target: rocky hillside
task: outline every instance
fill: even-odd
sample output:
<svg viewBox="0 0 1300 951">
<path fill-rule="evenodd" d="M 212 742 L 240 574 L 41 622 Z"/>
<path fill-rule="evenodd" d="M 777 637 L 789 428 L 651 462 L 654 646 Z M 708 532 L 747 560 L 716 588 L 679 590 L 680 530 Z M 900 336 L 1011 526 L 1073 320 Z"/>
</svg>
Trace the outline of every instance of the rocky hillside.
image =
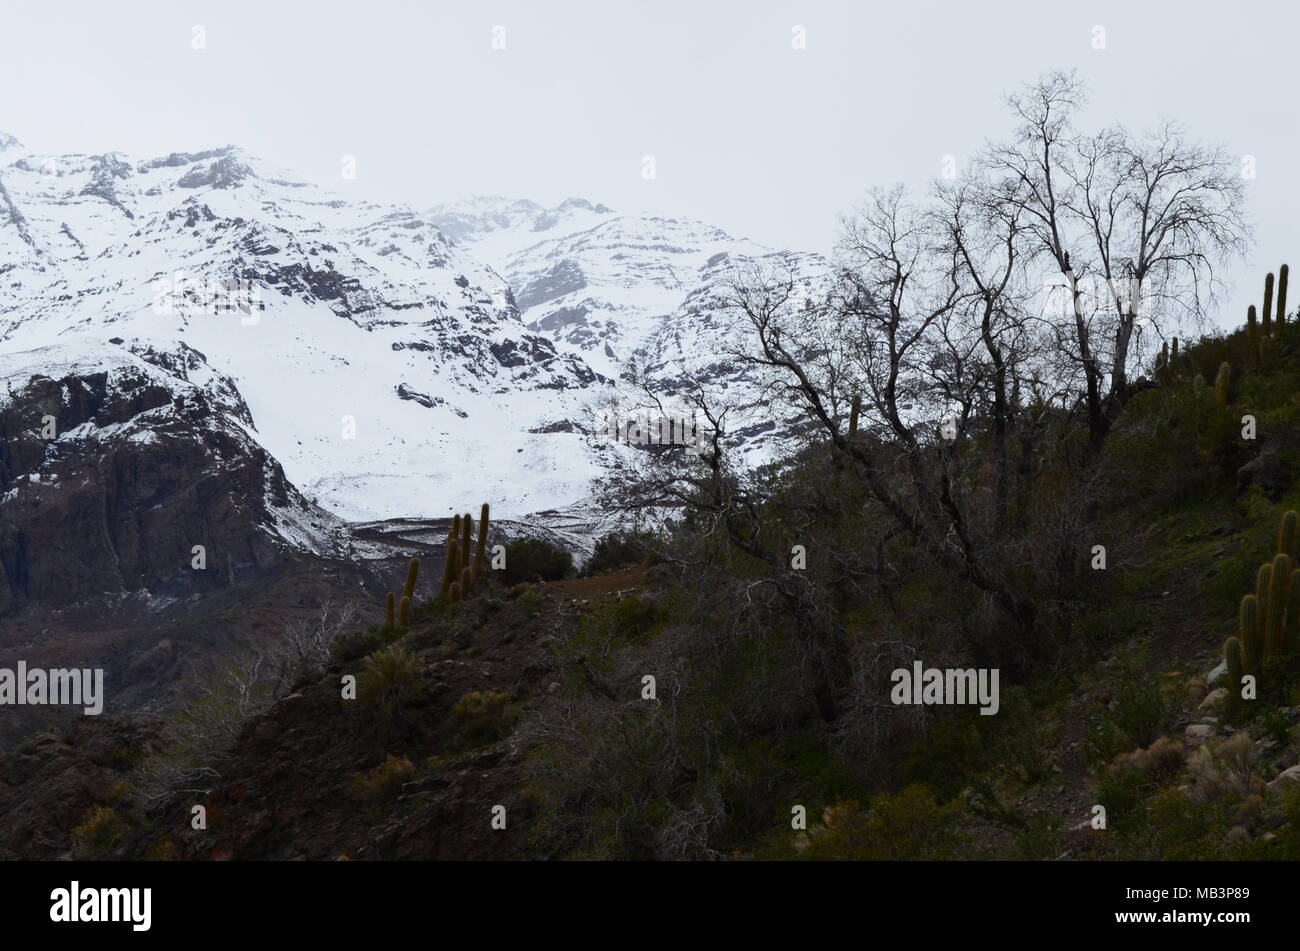
<svg viewBox="0 0 1300 951">
<path fill-rule="evenodd" d="M 0 371 L 9 387 L 0 397 L 0 436 L 6 449 L 0 459 L 0 615 L 33 601 L 73 608 L 90 597 L 135 598 L 155 606 L 199 594 L 208 584 L 227 585 L 262 572 L 284 550 L 327 552 L 340 548 L 340 522 L 305 500 L 255 437 L 250 412 L 230 379 L 212 369 L 202 353 L 182 343 L 169 353 L 117 337 L 106 347 L 92 347 L 74 337 L 67 344 L 0 356 Z M 195 546 L 202 546 L 204 570 L 194 570 Z"/>
<path fill-rule="evenodd" d="M 608 526 L 588 502 L 593 480 L 616 468 L 625 452 L 592 440 L 593 407 L 616 396 L 615 364 L 600 358 L 600 370 L 549 321 L 524 319 L 516 292 L 539 307 L 536 276 L 504 277 L 467 246 L 493 224 L 331 195 L 234 146 L 161 156 L 43 154 L 0 134 L 0 619 L 0 660 L 64 657 L 105 666 L 114 684 L 112 710 L 146 708 L 163 701 L 184 669 L 274 630 L 319 596 L 356 597 L 386 560 L 421 552 L 422 532 L 487 494 L 518 536 L 543 537 L 582 555 Z M 552 237 L 611 212 L 576 200 L 550 212 L 524 202 L 495 218 L 507 234 L 524 227 Z M 661 270 L 659 250 L 614 242 L 586 250 L 582 263 L 594 275 L 602 253 L 631 275 L 641 254 L 647 276 Z M 271 586 L 285 571 L 304 582 L 289 604 Z M 627 310 L 606 323 L 627 322 L 627 338 L 640 336 L 643 312 Z M 693 269 L 708 249 L 692 238 L 680 251 Z M 651 319 L 656 328 L 674 323 L 672 301 Z M 313 565 L 328 584 L 297 574 Z M 648 296 L 650 285 L 633 283 L 625 292 Z"/>
<path fill-rule="evenodd" d="M 440 593 L 443 528 L 391 525 L 390 532 L 425 546 L 409 616 L 388 620 L 378 592 L 318 664 L 253 705 L 211 681 L 185 717 L 83 718 L 39 732 L 0 758 L 0 811 L 23 820 L 6 824 L 0 847 L 7 855 L 160 858 L 369 858 L 1292 859 L 1300 856 L 1300 666 L 1285 646 L 1256 665 L 1258 690 L 1245 697 L 1225 661 L 1225 640 L 1263 630 L 1241 604 L 1277 594 L 1259 568 L 1289 557 L 1300 500 L 1299 328 L 1292 321 L 1261 343 L 1241 332 L 1182 348 L 1128 404 L 1086 476 L 1091 499 L 1073 556 L 1039 568 L 1037 613 L 1028 632 L 980 623 L 984 602 L 926 564 L 918 547 L 893 542 L 886 565 L 863 539 L 881 528 L 863 513 L 863 490 L 812 448 L 766 489 L 762 534 L 745 551 L 707 522 L 598 546 L 594 576 L 536 581 L 487 572 L 465 600 Z M 957 704 L 927 709 L 891 701 L 890 671 L 922 657 L 928 665 L 971 665 L 971 643 L 1002 676 L 996 716 Z M 1084 477 L 1070 453 L 1044 459 L 1026 507 L 1042 512 Z M 769 541 L 783 552 L 791 536 L 806 539 L 812 558 L 802 575 L 760 557 Z M 1054 525 L 1039 517 L 1024 521 L 1028 541 L 1043 547 Z M 400 565 L 379 586 L 401 592 Z M 203 806 L 207 828 L 192 827 L 193 807 Z M 1255 436 L 1241 436 L 1241 417 L 1253 417 Z M 1094 539 L 1107 548 L 1104 569 L 1095 561 Z M 807 814 L 806 829 L 791 825 L 798 806 Z M 495 526 L 492 544 L 515 535 Z M 1217 389 L 1204 381 L 1219 366 Z"/>
</svg>

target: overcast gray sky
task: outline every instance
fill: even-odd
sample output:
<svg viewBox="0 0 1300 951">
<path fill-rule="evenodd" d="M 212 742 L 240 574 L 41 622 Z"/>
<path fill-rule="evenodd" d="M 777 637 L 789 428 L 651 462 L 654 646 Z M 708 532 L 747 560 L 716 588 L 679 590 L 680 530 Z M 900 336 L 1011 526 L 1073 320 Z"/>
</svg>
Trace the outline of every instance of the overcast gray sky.
<svg viewBox="0 0 1300 951">
<path fill-rule="evenodd" d="M 829 251 L 839 216 L 860 200 L 868 187 L 901 182 L 920 190 L 938 174 L 944 154 L 961 159 L 1010 127 L 1001 96 L 1050 69 L 1077 67 L 1091 86 L 1090 125 L 1118 120 L 1138 129 L 1166 116 L 1183 122 L 1195 137 L 1256 158 L 1257 178 L 1247 185 L 1257 244 L 1249 264 L 1231 272 L 1237 283 L 1223 322 L 1242 323 L 1246 304 L 1259 301 L 1263 275 L 1293 254 L 1300 203 L 1296 41 L 1300 34 L 1300 6 L 1292 3 L 1124 2 L 879 3 L 668 0 L 631 4 L 604 2 L 239 2 L 8 3 L 0 20 L 0 127 L 39 151 L 162 153 L 235 143 L 337 190 L 425 207 L 473 193 L 528 197 L 548 205 L 578 195 L 624 210 L 693 216 L 774 246 Z M 343 155 L 356 156 L 357 180 L 341 179 Z M 792 49 L 794 27 L 805 29 L 806 49 Z M 646 155 L 655 156 L 655 179 L 641 176 Z M 202 27 L 206 49 L 195 49 L 195 27 Z M 1104 29 L 1104 49 L 1095 49 L 1096 27 Z"/>
</svg>

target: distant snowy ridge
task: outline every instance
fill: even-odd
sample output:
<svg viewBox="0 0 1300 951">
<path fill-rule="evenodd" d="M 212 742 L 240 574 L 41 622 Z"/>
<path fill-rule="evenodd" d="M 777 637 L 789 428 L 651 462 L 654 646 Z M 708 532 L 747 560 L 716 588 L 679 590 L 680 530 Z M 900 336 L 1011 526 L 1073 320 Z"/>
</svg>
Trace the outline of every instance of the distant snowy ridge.
<svg viewBox="0 0 1300 951">
<path fill-rule="evenodd" d="M 620 456 L 590 438 L 597 406 L 638 401 L 621 380 L 631 360 L 647 365 L 668 397 L 685 376 L 701 378 L 743 409 L 731 417 L 745 459 L 758 464 L 779 454 L 791 425 L 763 404 L 754 371 L 727 358 L 736 330 L 713 303 L 735 265 L 772 258 L 775 252 L 696 221 L 619 214 L 604 205 L 574 198 L 550 209 L 526 200 L 480 198 L 423 212 L 333 195 L 233 146 L 157 157 L 40 154 L 0 132 L 0 354 L 41 353 L 55 361 L 60 347 L 75 346 L 82 364 L 114 363 L 120 344 L 169 354 L 190 347 L 247 407 L 244 431 L 271 455 L 302 494 L 342 519 L 440 518 L 490 501 L 502 519 L 553 511 L 586 525 L 592 486 Z M 826 263 L 812 255 L 797 256 L 810 295 L 820 293 Z M 2 379 L 10 391 L 21 387 L 31 360 L 6 363 Z"/>
<path fill-rule="evenodd" d="M 338 199 L 232 147 L 146 160 L 119 155 L 49 156 L 7 149 L 0 176 L 0 350 L 31 350 L 84 334 L 92 344 L 113 335 L 170 351 L 181 341 L 204 353 L 213 369 L 232 380 L 251 411 L 254 433 L 301 490 L 344 518 L 437 515 L 474 507 L 485 497 L 515 516 L 571 503 L 583 496 L 596 467 L 585 461 L 579 434 L 530 434 L 529 430 L 569 414 L 576 395 L 607 385 L 577 354 L 559 352 L 547 336 L 523 326 L 508 286 L 496 274 L 456 250 L 430 221 L 408 209 Z M 220 288 L 236 287 L 240 298 L 221 310 Z"/>
</svg>

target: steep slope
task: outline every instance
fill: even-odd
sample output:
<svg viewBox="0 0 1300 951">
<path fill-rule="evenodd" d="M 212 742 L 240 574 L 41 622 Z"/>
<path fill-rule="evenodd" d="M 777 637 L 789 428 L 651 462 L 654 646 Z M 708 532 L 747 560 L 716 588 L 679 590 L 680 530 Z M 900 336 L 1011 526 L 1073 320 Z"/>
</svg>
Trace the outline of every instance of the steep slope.
<svg viewBox="0 0 1300 951">
<path fill-rule="evenodd" d="M 0 371 L 9 391 L 0 394 L 0 612 L 29 600 L 58 599 L 69 605 L 88 595 L 137 593 L 148 596 L 145 586 L 163 580 L 174 596 L 190 592 L 208 575 L 190 569 L 195 544 L 211 550 L 223 576 L 255 566 L 281 548 L 324 551 L 338 546 L 338 522 L 309 504 L 286 479 L 279 465 L 253 438 L 251 416 L 231 381 L 209 368 L 202 353 L 182 345 L 170 353 L 120 340 L 99 347 L 83 336 L 62 345 L 0 356 Z"/>
<path fill-rule="evenodd" d="M 203 665 L 239 641 L 276 630 L 295 604 L 357 590 L 356 580 L 334 584 L 322 557 L 342 563 L 359 561 L 341 521 L 305 500 L 254 435 L 251 414 L 229 378 L 212 370 L 202 353 L 181 343 L 169 351 L 116 337 L 105 340 L 82 334 L 38 350 L 0 353 L 0 614 L 0 665 L 104 668 L 108 711 L 136 710 L 160 700 L 191 664 Z M 41 707 L 8 709 L 0 728 L 0 744 L 68 712 Z"/>
</svg>

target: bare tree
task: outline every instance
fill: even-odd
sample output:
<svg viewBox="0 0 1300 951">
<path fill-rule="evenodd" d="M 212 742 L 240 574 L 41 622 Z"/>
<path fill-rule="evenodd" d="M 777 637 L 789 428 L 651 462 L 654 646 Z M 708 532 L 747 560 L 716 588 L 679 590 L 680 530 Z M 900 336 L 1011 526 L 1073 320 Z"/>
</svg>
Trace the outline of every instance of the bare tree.
<svg viewBox="0 0 1300 951">
<path fill-rule="evenodd" d="M 981 379 L 972 369 L 972 354 L 983 338 L 962 332 L 958 326 L 972 299 L 972 286 L 957 248 L 935 229 L 935 217 L 910 203 L 900 189 L 876 192 L 856 217 L 846 220 L 838 284 L 827 306 L 813 313 L 790 305 L 793 276 L 778 272 L 736 279 L 726 302 L 747 318 L 755 334 L 753 352 L 737 351 L 735 356 L 780 375 L 789 393 L 801 399 L 836 458 L 849 462 L 863 475 L 870 493 L 889 518 L 921 545 L 935 561 L 995 599 L 1021 626 L 1031 623 L 1034 603 L 1009 586 L 987 541 L 992 533 L 978 530 L 966 452 Z M 865 426 L 859 434 L 845 430 L 843 408 L 856 397 Z M 832 328 L 833 345 L 809 349 L 807 341 L 815 338 L 815 326 Z M 987 285 L 994 312 L 1002 312 L 1002 293 Z"/>
<path fill-rule="evenodd" d="M 266 649 L 271 671 L 275 678 L 271 693 L 277 698 L 300 681 L 320 675 L 329 663 L 331 652 L 338 639 L 352 630 L 361 611 L 356 602 L 347 602 L 341 605 L 327 599 L 320 602 L 315 618 L 296 618 L 287 624 L 281 637 Z"/>
<path fill-rule="evenodd" d="M 1030 319 L 1030 297 L 1025 288 L 1023 259 L 1018 250 L 1023 224 L 1023 212 L 999 186 L 976 176 L 961 182 L 935 188 L 937 207 L 932 216 L 939 247 L 954 255 L 960 293 L 949 319 L 943 323 L 948 363 L 959 371 L 958 378 L 948 382 L 949 402 L 962 402 L 963 382 L 977 408 L 978 414 L 991 427 L 995 465 L 995 515 L 1000 525 L 1008 522 L 1010 505 L 1026 481 L 1011 467 L 1011 440 L 1022 412 L 1022 394 L 1033 385 L 1040 370 L 1043 344 Z M 1032 427 L 1022 434 L 1020 447 L 1023 454 L 1032 454 L 1036 443 Z"/>
<path fill-rule="evenodd" d="M 1130 395 L 1129 375 L 1142 326 L 1148 323 L 1158 336 L 1185 324 L 1200 328 L 1220 285 L 1215 267 L 1244 250 L 1250 231 L 1243 216 L 1244 189 L 1231 156 L 1222 148 L 1197 145 L 1170 121 L 1141 136 L 1116 125 L 1089 136 L 1076 131 L 1075 118 L 1087 100 L 1083 84 L 1072 74 L 1054 72 L 1006 100 L 1019 123 L 1012 141 L 989 147 L 979 162 L 996 183 L 998 194 L 1024 218 L 1020 240 L 1026 260 L 1047 262 L 1063 279 L 1068 305 L 1061 321 L 1047 316 L 1074 379 L 1082 376 L 1082 396 L 1094 445 L 1104 438 Z"/>
<path fill-rule="evenodd" d="M 315 617 L 288 622 L 280 638 L 262 649 L 244 649 L 213 672 L 192 671 L 189 693 L 173 723 L 174 734 L 168 747 L 139 765 L 136 776 L 141 797 L 148 803 L 166 802 L 183 793 L 204 793 L 220 778 L 231 753 L 249 719 L 280 697 L 285 689 L 308 677 L 314 677 L 327 666 L 334 643 L 354 627 L 360 608 L 353 601 L 340 606 L 329 600 L 322 601 Z"/>
<path fill-rule="evenodd" d="M 192 691 L 175 720 L 175 734 L 168 748 L 147 759 L 137 768 L 135 776 L 138 795 L 147 803 L 167 803 L 182 794 L 205 794 L 219 780 L 247 720 L 271 702 L 263 671 L 264 657 L 255 652 L 245 651 L 217 671 L 202 675 L 195 671 Z"/>
</svg>

